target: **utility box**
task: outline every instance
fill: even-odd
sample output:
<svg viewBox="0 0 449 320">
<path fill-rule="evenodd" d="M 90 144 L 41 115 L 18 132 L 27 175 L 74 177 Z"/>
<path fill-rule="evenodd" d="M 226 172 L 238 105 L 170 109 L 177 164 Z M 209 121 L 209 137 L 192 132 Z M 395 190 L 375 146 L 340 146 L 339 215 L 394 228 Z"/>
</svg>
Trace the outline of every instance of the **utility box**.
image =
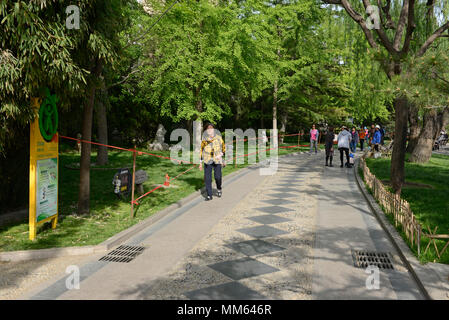
<svg viewBox="0 0 449 320">
<path fill-rule="evenodd" d="M 114 187 L 114 194 L 116 194 L 118 198 L 128 196 L 131 191 L 132 183 L 132 178 L 131 171 L 127 168 L 122 168 L 124 169 L 119 169 L 117 173 L 114 175 L 112 183 Z"/>
</svg>

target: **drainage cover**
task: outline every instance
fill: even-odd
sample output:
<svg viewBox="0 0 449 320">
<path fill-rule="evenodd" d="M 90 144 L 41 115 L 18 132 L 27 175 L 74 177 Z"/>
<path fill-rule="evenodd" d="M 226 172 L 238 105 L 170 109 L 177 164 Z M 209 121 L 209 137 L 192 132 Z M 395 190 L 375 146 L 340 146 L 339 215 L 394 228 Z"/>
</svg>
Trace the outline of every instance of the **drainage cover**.
<svg viewBox="0 0 449 320">
<path fill-rule="evenodd" d="M 141 246 L 136 246 L 122 245 L 120 246 L 98 260 L 101 261 L 120 262 L 127 263 L 133 260 L 136 256 L 140 255 L 145 248 Z"/>
<path fill-rule="evenodd" d="M 369 266 L 376 266 L 380 269 L 387 269 L 394 270 L 391 253 L 387 252 L 362 251 L 356 250 L 352 250 L 352 254 L 355 267 L 360 268 L 366 268 Z"/>
</svg>

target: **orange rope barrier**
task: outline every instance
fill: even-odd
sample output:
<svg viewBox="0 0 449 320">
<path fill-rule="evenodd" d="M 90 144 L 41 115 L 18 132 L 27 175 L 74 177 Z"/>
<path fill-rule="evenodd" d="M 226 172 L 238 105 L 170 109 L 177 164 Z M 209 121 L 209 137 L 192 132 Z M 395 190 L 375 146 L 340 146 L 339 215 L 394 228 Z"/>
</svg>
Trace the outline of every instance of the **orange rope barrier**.
<svg viewBox="0 0 449 320">
<path fill-rule="evenodd" d="M 140 151 L 136 149 L 130 149 L 99 143 L 85 140 L 81 139 L 64 136 L 60 135 L 59 137 L 70 140 L 73 140 L 78 142 L 89 143 L 94 145 L 103 146 L 114 149 L 136 153 L 139 155 L 148 155 L 169 160 L 173 160 L 178 161 L 179 164 L 193 164 L 193 162 L 182 160 L 176 159 L 169 157 L 158 155 L 143 151 Z M 136 199 L 131 201 L 131 205 L 139 205 L 138 201 L 143 198 L 157 190 L 167 184 L 167 182 L 163 183 L 165 184 L 161 184 Z M 182 172 L 175 177 L 170 180 L 174 180 L 185 174 L 193 169 L 198 165 L 194 164 L 192 167 Z M 272 148 L 250 153 L 237 157 L 246 157 L 250 155 L 257 154 L 264 151 L 268 151 L 276 149 L 276 148 Z M 308 147 L 311 145 L 297 145 L 293 146 L 281 146 L 277 148 L 290 148 L 303 147 Z M 300 134 L 283 135 L 279 136 L 294 136 L 303 135 L 299 133 Z M 236 156 L 231 160 L 236 160 L 237 156 Z M 244 139 L 243 141 L 248 141 L 248 139 Z M 261 139 L 260 137 L 255 139 Z M 166 175 L 169 179 L 168 175 Z"/>
</svg>

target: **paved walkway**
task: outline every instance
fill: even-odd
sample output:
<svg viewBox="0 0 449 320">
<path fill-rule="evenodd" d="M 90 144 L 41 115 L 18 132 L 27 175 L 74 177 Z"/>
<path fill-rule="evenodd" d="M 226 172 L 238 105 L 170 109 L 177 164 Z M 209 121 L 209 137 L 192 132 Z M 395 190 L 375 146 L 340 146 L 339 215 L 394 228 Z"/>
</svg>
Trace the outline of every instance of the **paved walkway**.
<svg viewBox="0 0 449 320">
<path fill-rule="evenodd" d="M 422 299 L 421 295 L 417 287 L 398 256 L 395 249 L 375 217 L 371 212 L 355 181 L 354 170 L 335 170 L 335 168 L 326 168 L 322 174 L 321 186 L 316 186 L 318 190 L 318 206 L 316 239 L 313 290 L 314 298 L 319 299 Z M 393 264 L 394 270 L 380 269 L 378 290 L 367 290 L 366 283 L 369 274 L 365 273 L 365 269 L 355 268 L 353 264 L 353 251 L 362 251 L 390 253 Z"/>
<path fill-rule="evenodd" d="M 445 146 L 442 146 L 439 150 L 433 151 L 434 154 L 438 154 L 445 155 L 449 156 L 449 144 Z"/>
<path fill-rule="evenodd" d="M 79 290 L 67 290 L 65 274 L 22 297 L 34 299 L 421 299 L 420 293 L 406 270 L 401 264 L 392 245 L 376 220 L 371 214 L 354 181 L 353 170 L 339 167 L 325 168 L 322 161 L 323 154 L 314 155 L 304 154 L 280 158 L 278 172 L 271 176 L 261 176 L 258 169 L 248 169 L 229 180 L 225 178 L 223 197 L 208 202 L 198 199 L 172 213 L 127 241 L 126 245 L 141 246 L 145 249 L 130 263 L 99 261 L 102 256 L 92 256 L 88 262 L 80 265 L 81 284 Z M 365 271 L 354 266 L 352 255 L 354 249 L 390 252 L 394 270 L 380 273 L 380 290 L 368 290 L 365 283 L 368 276 Z"/>
</svg>

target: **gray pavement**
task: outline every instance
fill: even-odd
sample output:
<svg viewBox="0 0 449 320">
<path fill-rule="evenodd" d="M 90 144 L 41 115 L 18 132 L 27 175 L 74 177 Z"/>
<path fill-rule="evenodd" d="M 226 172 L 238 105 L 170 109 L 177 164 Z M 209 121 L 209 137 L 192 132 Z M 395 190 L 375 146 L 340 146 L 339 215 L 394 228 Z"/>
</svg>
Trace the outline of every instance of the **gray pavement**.
<svg viewBox="0 0 449 320">
<path fill-rule="evenodd" d="M 368 207 L 356 184 L 353 169 L 324 167 L 323 152 L 316 155 L 303 154 L 280 158 L 278 172 L 272 176 L 261 176 L 258 169 L 248 169 L 225 182 L 223 197 L 206 203 L 200 198 L 173 212 L 128 240 L 125 244 L 144 247 L 144 251 L 128 263 L 98 261 L 103 255 L 92 256 L 87 262 L 80 264 L 80 289 L 69 290 L 66 286 L 67 275 L 62 274 L 22 297 L 28 299 L 422 299 L 419 290 L 398 257 L 393 246 Z M 378 290 L 370 290 L 365 286 L 368 275 L 363 268 L 355 268 L 352 255 L 353 250 L 365 250 L 389 253 L 395 270 L 380 271 L 380 285 Z"/>
<path fill-rule="evenodd" d="M 433 151 L 434 154 L 438 154 L 445 155 L 449 156 L 449 144 L 446 145 L 439 148 L 441 149 Z"/>
<path fill-rule="evenodd" d="M 314 299 L 422 299 L 419 289 L 411 276 L 402 263 L 393 245 L 387 235 L 371 212 L 355 181 L 353 169 L 339 168 L 325 168 L 322 174 L 321 185 L 317 186 L 318 206 L 316 243 L 314 252 L 315 260 L 314 268 L 313 291 Z M 394 270 L 379 269 L 379 289 L 367 289 L 366 282 L 371 273 L 366 273 L 366 268 L 358 268 L 354 267 L 353 252 L 359 250 L 387 253 L 391 254 Z"/>
</svg>

